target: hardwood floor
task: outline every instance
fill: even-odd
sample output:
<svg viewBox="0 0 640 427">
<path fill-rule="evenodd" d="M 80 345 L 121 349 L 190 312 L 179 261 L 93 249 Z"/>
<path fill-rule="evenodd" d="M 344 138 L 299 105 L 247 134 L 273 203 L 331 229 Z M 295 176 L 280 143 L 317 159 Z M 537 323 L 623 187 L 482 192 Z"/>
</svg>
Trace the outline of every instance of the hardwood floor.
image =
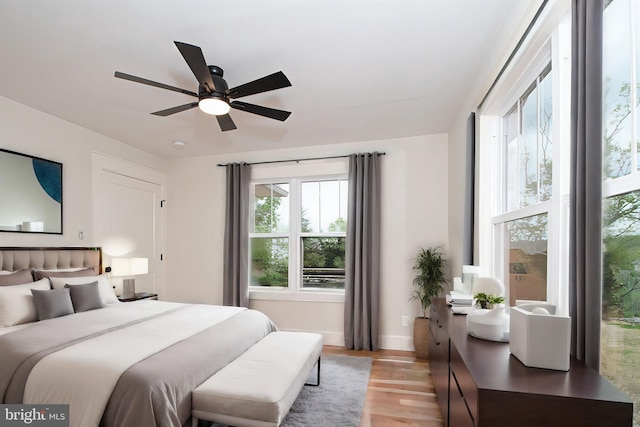
<svg viewBox="0 0 640 427">
<path fill-rule="evenodd" d="M 429 427 L 440 427 L 444 426 L 434 390 L 427 360 L 417 359 L 414 352 L 391 350 L 382 350 L 375 352 L 346 350 L 340 347 L 324 346 L 323 354 L 336 354 L 373 357 L 372 368 L 363 411 L 360 427 L 414 426 Z"/>
</svg>

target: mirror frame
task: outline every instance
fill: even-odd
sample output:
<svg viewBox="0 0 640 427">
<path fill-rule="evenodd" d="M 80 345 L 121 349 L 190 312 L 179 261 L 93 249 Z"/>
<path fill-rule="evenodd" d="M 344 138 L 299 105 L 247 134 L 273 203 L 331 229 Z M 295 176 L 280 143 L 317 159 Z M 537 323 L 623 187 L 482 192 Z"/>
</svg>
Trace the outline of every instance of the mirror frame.
<svg viewBox="0 0 640 427">
<path fill-rule="evenodd" d="M 59 179 L 59 188 L 55 185 L 54 190 L 59 192 L 60 202 L 59 200 L 60 208 L 60 222 L 58 225 L 57 230 L 51 231 L 35 231 L 18 229 L 14 230 L 10 229 L 0 229 L 0 232 L 27 233 L 30 234 L 34 233 L 41 234 L 63 234 L 63 183 L 63 164 L 59 162 L 54 161 L 35 156 L 0 148 L 0 156 L 3 156 L 7 154 L 21 156 L 31 160 L 32 163 L 35 160 L 49 164 L 59 169 L 59 177 L 56 175 L 54 179 Z M 0 169 L 0 184 L 9 180 L 6 176 L 3 176 L 4 171 Z M 3 207 L 11 203 L 11 200 L 4 199 L 0 205 L 0 211 L 2 211 Z M 43 191 L 51 197 L 47 191 L 43 189 Z M 0 187 L 0 195 L 2 189 Z"/>
</svg>

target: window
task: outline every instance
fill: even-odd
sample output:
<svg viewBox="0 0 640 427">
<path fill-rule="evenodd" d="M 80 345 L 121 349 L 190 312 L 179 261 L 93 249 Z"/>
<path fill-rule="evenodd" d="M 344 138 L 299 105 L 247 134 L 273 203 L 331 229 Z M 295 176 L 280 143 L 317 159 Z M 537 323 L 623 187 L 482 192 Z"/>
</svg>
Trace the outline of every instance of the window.
<svg viewBox="0 0 640 427">
<path fill-rule="evenodd" d="M 269 183 L 269 184 L 252 185 L 252 196 L 253 206 L 251 218 L 250 236 L 250 253 L 251 265 L 250 284 L 254 286 L 267 286 L 284 287 L 288 286 L 289 222 L 289 183 Z"/>
<path fill-rule="evenodd" d="M 640 75 L 640 5 L 636 1 L 622 0 L 605 1 L 603 43 L 603 152 L 603 285 L 601 351 L 601 373 L 628 394 L 634 400 L 634 420 L 636 424 L 640 423 L 640 387 L 636 373 L 640 371 L 640 323 L 636 322 L 640 315 L 640 176 L 638 163 L 640 127 L 639 91 Z"/>
<path fill-rule="evenodd" d="M 343 290 L 345 279 L 345 254 L 348 193 L 348 181 L 342 177 L 299 178 L 252 184 L 252 213 L 250 217 L 250 286 L 294 291 Z"/>
<path fill-rule="evenodd" d="M 501 118 L 502 144 L 497 151 L 501 167 L 498 179 L 505 191 L 497 199 L 497 215 L 493 216 L 496 271 L 501 272 L 510 305 L 521 299 L 536 300 L 547 300 L 547 271 L 548 220 L 551 207 L 553 172 L 553 86 L 551 66 L 547 65 Z"/>
<path fill-rule="evenodd" d="M 331 180 L 327 181 L 309 181 L 301 183 L 301 193 L 302 207 L 300 212 L 301 222 L 302 274 L 302 288 L 344 289 L 345 277 L 345 255 L 348 182 L 344 180 Z"/>
<path fill-rule="evenodd" d="M 506 172 L 505 177 L 507 185 L 506 211 L 512 211 L 549 200 L 551 195 L 553 146 L 552 141 L 552 77 L 549 66 L 543 72 L 502 119 L 506 146 Z"/>
</svg>

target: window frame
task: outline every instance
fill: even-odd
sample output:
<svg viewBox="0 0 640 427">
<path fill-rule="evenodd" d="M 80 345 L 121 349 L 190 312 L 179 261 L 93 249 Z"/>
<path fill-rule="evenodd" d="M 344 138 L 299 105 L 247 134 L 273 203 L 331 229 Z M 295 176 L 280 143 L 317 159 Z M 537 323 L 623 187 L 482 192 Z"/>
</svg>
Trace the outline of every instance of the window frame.
<svg viewBox="0 0 640 427">
<path fill-rule="evenodd" d="M 509 271 L 507 247 L 507 222 L 535 215 L 547 214 L 547 302 L 557 305 L 559 314 L 568 314 L 568 266 L 569 175 L 568 177 L 570 124 L 570 50 L 571 46 L 570 15 L 567 10 L 557 9 L 553 24 L 549 24 L 547 37 L 537 37 L 538 47 L 530 46 L 524 49 L 503 81 L 480 112 L 479 136 L 480 142 L 479 169 L 480 183 L 479 222 L 489 225 L 479 229 L 479 246 L 480 262 L 485 274 L 498 278 L 504 283 L 507 302 L 509 297 Z M 506 159 L 506 144 L 503 138 L 502 119 L 517 103 L 549 65 L 552 79 L 553 142 L 551 198 L 522 208 L 507 211 Z"/>
<path fill-rule="evenodd" d="M 250 184 L 252 189 L 255 185 L 262 184 L 289 183 L 289 231 L 286 236 L 281 233 L 249 233 L 249 246 L 251 238 L 256 237 L 287 237 L 289 241 L 288 287 L 271 287 L 253 286 L 248 282 L 248 286 L 250 299 L 259 300 L 323 301 L 328 302 L 344 302 L 345 289 L 302 288 L 302 237 L 346 237 L 346 232 L 328 232 L 324 233 L 312 232 L 302 232 L 301 216 L 302 208 L 302 183 L 307 182 L 332 181 L 337 180 L 348 181 L 348 172 L 341 173 L 304 175 L 306 174 L 298 174 L 283 178 L 264 178 L 252 179 Z M 248 267 L 250 277 L 251 265 L 250 261 Z"/>
</svg>

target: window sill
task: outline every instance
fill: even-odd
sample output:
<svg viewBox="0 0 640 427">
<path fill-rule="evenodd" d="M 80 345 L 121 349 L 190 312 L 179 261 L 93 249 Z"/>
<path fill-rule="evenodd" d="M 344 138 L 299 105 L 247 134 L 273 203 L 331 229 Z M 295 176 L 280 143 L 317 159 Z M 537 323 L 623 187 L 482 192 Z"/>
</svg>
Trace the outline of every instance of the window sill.
<svg viewBox="0 0 640 427">
<path fill-rule="evenodd" d="M 256 300 L 287 301 L 312 302 L 337 302 L 344 303 L 345 296 L 343 291 L 337 292 L 308 291 L 300 292 L 294 292 L 286 290 L 271 290 L 267 291 L 263 290 L 253 290 L 249 289 L 249 300 Z"/>
</svg>

